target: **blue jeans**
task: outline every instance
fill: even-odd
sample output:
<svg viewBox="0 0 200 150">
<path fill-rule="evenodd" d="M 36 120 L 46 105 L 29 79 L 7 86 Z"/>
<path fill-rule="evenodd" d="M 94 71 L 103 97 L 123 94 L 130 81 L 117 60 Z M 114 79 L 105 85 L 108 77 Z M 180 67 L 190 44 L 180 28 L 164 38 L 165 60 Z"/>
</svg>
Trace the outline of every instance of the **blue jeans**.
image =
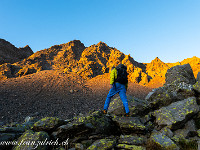
<svg viewBox="0 0 200 150">
<path fill-rule="evenodd" d="M 119 93 L 119 95 L 123 103 L 123 105 L 125 109 L 126 113 L 129 113 L 129 109 L 127 99 L 126 93 L 126 89 L 124 84 L 121 84 L 117 82 L 115 83 L 114 83 L 112 88 L 110 90 L 108 95 L 107 96 L 104 106 L 104 110 L 108 110 L 108 109 L 110 102 L 111 98 L 116 94 Z"/>
</svg>

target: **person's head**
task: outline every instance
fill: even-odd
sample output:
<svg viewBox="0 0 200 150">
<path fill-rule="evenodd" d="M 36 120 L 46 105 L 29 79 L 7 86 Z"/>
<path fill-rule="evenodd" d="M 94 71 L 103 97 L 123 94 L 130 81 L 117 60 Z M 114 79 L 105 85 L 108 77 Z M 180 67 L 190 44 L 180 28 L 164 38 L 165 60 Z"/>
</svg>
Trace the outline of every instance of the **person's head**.
<svg viewBox="0 0 200 150">
<path fill-rule="evenodd" d="M 112 70 L 116 67 L 114 66 L 110 69 Z"/>
<path fill-rule="evenodd" d="M 124 64 L 120 64 L 115 68 L 122 68 L 127 70 L 127 68 Z"/>
</svg>

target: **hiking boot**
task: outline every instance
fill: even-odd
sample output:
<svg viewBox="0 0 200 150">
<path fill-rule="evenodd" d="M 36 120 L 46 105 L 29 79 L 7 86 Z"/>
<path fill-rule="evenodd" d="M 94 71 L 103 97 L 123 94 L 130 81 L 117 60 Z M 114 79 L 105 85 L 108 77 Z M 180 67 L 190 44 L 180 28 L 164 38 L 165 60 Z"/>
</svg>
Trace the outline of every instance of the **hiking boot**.
<svg viewBox="0 0 200 150">
<path fill-rule="evenodd" d="M 107 110 L 103 110 L 103 113 L 106 114 L 107 114 Z"/>
<path fill-rule="evenodd" d="M 130 116 L 130 112 L 129 112 L 125 114 L 125 117 L 129 117 Z"/>
</svg>

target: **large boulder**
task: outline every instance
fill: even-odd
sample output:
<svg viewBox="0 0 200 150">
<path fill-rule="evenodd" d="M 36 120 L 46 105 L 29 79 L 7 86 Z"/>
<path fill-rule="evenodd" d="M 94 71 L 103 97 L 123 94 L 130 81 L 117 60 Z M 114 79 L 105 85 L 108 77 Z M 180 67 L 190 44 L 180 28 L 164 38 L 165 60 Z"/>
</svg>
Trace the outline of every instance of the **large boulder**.
<svg viewBox="0 0 200 150">
<path fill-rule="evenodd" d="M 145 99 L 149 102 L 148 108 L 152 110 L 159 109 L 162 107 L 167 106 L 172 103 L 177 101 L 185 99 L 189 97 L 193 97 L 195 96 L 195 92 L 192 85 L 190 84 L 184 83 L 186 82 L 180 82 L 182 83 L 173 84 L 169 84 L 159 88 L 155 89 L 154 89 L 147 95 Z"/>
<path fill-rule="evenodd" d="M 152 110 L 158 109 L 164 106 L 166 106 L 172 103 L 173 100 L 172 97 L 171 93 L 167 93 L 169 92 L 163 87 L 159 87 L 161 88 L 154 89 L 146 96 L 145 101 L 146 99 L 149 103 L 149 106 L 148 107 Z"/>
<path fill-rule="evenodd" d="M 148 102 L 144 100 L 139 99 L 135 97 L 133 97 L 129 95 L 127 95 L 127 99 L 129 107 L 130 112 L 130 116 L 133 116 L 142 115 L 146 112 L 148 112 Z M 111 102 L 109 106 L 108 113 L 113 114 L 119 116 L 123 116 L 125 114 L 125 110 L 121 99 L 119 98 L 121 97 L 118 97 L 111 101 Z"/>
<path fill-rule="evenodd" d="M 52 137 L 55 139 L 59 139 L 59 141 L 64 141 L 68 139 L 69 138 L 71 139 L 77 136 L 84 136 L 84 134 L 88 134 L 92 132 L 92 127 L 88 126 L 82 122 L 71 122 L 65 125 L 63 125 L 57 128 L 57 130 L 52 133 Z"/>
<path fill-rule="evenodd" d="M 181 82 L 181 83 L 169 85 L 164 87 L 167 89 L 168 93 L 171 93 L 172 95 L 172 99 L 174 99 L 174 101 L 179 100 L 181 100 L 186 99 L 186 98 L 195 96 L 195 92 L 192 85 L 184 82 Z"/>
<path fill-rule="evenodd" d="M 167 70 L 167 73 L 165 75 L 166 79 L 165 80 L 165 85 L 170 84 L 175 84 L 179 83 L 184 82 L 188 84 L 194 84 L 196 80 L 195 79 L 192 68 L 191 68 L 190 64 L 187 64 L 183 65 L 179 65 L 171 68 Z"/>
<path fill-rule="evenodd" d="M 159 132 L 155 133 L 153 133 L 150 138 L 148 142 L 148 147 L 151 149 L 168 150 L 179 150 L 180 148 L 168 137 Z"/>
<path fill-rule="evenodd" d="M 36 122 L 33 126 L 33 130 L 38 131 L 43 131 L 50 132 L 54 130 L 58 127 L 66 123 L 64 122 L 66 121 L 62 120 L 58 119 L 60 118 L 52 117 L 46 117 Z"/>
<path fill-rule="evenodd" d="M 139 118 L 135 117 L 121 117 L 115 116 L 114 115 L 113 120 L 121 130 L 123 132 L 121 133 L 129 134 L 134 133 L 138 133 L 145 134 L 147 129 L 145 125 L 141 122 Z"/>
<path fill-rule="evenodd" d="M 69 138 L 67 137 L 71 138 L 82 135 L 82 136 L 87 135 L 87 136 L 91 134 L 103 134 L 108 135 L 115 134 L 118 130 L 115 125 L 113 121 L 109 117 L 105 115 L 100 111 L 96 111 L 94 112 L 84 116 L 75 117 L 73 121 L 70 122 L 65 125 L 60 126 L 56 131 L 51 134 L 56 138 L 62 139 L 63 140 Z"/>
<path fill-rule="evenodd" d="M 154 114 L 153 114 L 156 118 L 156 123 L 161 127 L 165 126 L 169 126 L 170 129 L 177 129 L 183 126 L 186 121 L 193 115 L 198 113 L 199 109 L 199 106 L 197 105 L 196 98 L 194 97 L 192 97 L 181 101 L 175 102 L 166 107 L 163 107 L 158 110 L 154 111 Z"/>
<path fill-rule="evenodd" d="M 39 132 L 34 132 L 30 130 L 27 130 L 18 140 L 17 142 L 20 143 L 19 145 L 15 146 L 13 150 L 23 150 L 21 149 L 26 150 L 32 149 L 39 150 L 48 150 L 48 143 L 47 145 L 43 144 L 39 144 L 39 142 L 44 143 L 44 142 L 49 140 L 50 139 L 48 134 L 47 133 L 43 131 Z"/>
</svg>

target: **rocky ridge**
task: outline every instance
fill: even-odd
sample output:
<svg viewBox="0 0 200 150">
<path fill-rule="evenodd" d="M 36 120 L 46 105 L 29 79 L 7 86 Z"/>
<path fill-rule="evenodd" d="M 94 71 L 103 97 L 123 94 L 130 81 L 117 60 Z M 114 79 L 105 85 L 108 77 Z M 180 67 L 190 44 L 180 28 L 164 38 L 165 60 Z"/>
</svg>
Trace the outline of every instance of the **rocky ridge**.
<svg viewBox="0 0 200 150">
<path fill-rule="evenodd" d="M 71 41 L 67 43 L 52 46 L 52 47 L 37 52 L 33 54 L 32 50 L 27 46 L 24 48 L 20 48 L 20 53 L 24 55 L 19 57 L 17 54 L 19 50 L 9 43 L 1 39 L 1 51 L 3 58 L 5 52 L 11 49 L 12 51 L 7 57 L 15 57 L 15 59 L 9 59 L 9 61 L 3 61 L 0 65 L 0 80 L 4 80 L 4 79 L 23 76 L 35 73 L 39 71 L 46 70 L 61 70 L 66 73 L 76 73 L 84 79 L 88 80 L 97 76 L 105 73 L 109 73 L 110 69 L 114 66 L 116 66 L 121 63 L 127 65 L 129 76 L 129 81 L 134 83 L 138 83 L 142 85 L 150 86 L 154 87 L 158 87 L 162 86 L 165 82 L 165 74 L 169 68 L 177 65 L 181 65 L 189 63 L 193 70 L 195 77 L 200 70 L 200 58 L 196 57 L 186 59 L 181 62 L 175 63 L 164 63 L 157 57 L 150 63 L 139 63 L 133 59 L 130 55 L 126 55 L 121 52 L 115 48 L 109 46 L 103 42 L 99 42 L 98 44 L 85 47 L 81 41 L 77 40 Z M 19 60 L 23 58 L 25 60 Z"/>
<path fill-rule="evenodd" d="M 200 72 L 195 79 L 193 72 L 190 64 L 174 66 L 166 72 L 166 82 L 163 87 L 161 87 L 154 89 L 147 95 L 145 99 L 139 99 L 128 95 L 128 101 L 130 109 L 130 117 L 124 117 L 124 109 L 119 97 L 115 99 L 111 102 L 107 115 L 103 114 L 100 110 L 94 111 L 63 120 L 55 117 L 47 117 L 39 120 L 33 117 L 27 117 L 24 123 L 20 124 L 3 125 L 0 129 L 0 141 L 12 141 L 17 140 L 19 144 L 23 141 L 33 141 L 37 142 L 42 141 L 53 141 L 57 142 L 52 144 L 34 145 L 23 144 L 12 146 L 1 145 L 1 149 L 5 149 L 12 148 L 16 150 L 19 149 L 29 149 L 33 148 L 38 149 L 57 149 L 61 150 L 66 149 L 86 149 L 90 150 L 97 149 L 124 149 L 128 150 L 133 149 L 149 150 L 153 149 L 168 150 L 179 150 L 198 149 L 198 144 L 200 140 L 200 111 L 199 107 L 200 93 Z"/>
<path fill-rule="evenodd" d="M 115 48 L 109 47 L 106 43 L 100 42 L 96 45 L 92 45 L 89 47 L 85 47 L 83 43 L 78 40 L 73 41 L 60 45 L 56 45 L 44 50 L 39 51 L 27 58 L 14 64 L 8 63 L 1 65 L 0 68 L 1 74 L 0 79 L 4 79 L 14 77 L 22 76 L 30 74 L 35 73 L 42 70 L 62 70 L 66 73 L 76 73 L 85 79 L 89 79 L 108 72 L 113 66 L 117 66 L 118 64 L 123 63 L 128 66 L 129 77 L 130 81 L 137 83 L 141 82 L 148 82 L 148 76 L 145 72 L 145 66 L 141 63 L 136 62 L 130 55 L 125 55 L 121 52 Z M 134 71 L 138 73 L 133 74 Z"/>
<path fill-rule="evenodd" d="M 17 48 L 13 45 L 7 41 L 3 39 L 0 39 L 0 65 L 4 64 L 5 63 L 14 63 L 24 59 L 28 57 L 33 54 L 33 52 L 31 48 L 27 45 L 25 47 L 21 48 Z"/>
</svg>

